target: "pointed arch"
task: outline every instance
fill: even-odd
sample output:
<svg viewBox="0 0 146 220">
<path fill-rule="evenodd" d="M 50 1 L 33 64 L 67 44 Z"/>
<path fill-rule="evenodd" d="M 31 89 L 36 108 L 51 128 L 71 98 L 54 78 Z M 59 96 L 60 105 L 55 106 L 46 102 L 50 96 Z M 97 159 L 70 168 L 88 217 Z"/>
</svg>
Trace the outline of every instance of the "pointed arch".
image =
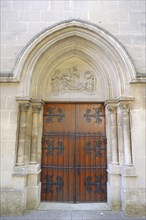
<svg viewBox="0 0 146 220">
<path fill-rule="evenodd" d="M 42 98 L 42 94 L 43 92 L 40 86 L 44 84 L 51 73 L 51 71 L 46 71 L 53 69 L 60 63 L 65 59 L 75 56 L 84 61 L 91 64 L 96 71 L 96 73 L 101 80 L 104 92 L 104 99 L 116 98 L 120 96 L 125 96 L 127 93 L 125 84 L 129 82 L 135 78 L 136 73 L 132 62 L 129 56 L 123 46 L 110 34 L 108 32 L 97 26 L 80 20 L 68 20 L 46 29 L 39 34 L 28 44 L 19 58 L 14 70 L 14 75 L 15 79 L 20 80 L 20 84 L 19 93 L 20 96 L 30 96 L 34 98 Z"/>
</svg>

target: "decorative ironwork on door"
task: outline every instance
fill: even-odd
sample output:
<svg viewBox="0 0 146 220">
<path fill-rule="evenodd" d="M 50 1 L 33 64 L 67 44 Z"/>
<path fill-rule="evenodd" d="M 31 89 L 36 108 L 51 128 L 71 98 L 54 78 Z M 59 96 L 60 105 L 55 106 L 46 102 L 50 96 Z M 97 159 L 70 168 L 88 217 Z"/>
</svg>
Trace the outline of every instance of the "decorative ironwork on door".
<svg viewBox="0 0 146 220">
<path fill-rule="evenodd" d="M 41 177 L 42 181 L 42 191 L 41 196 L 43 201 L 80 202 L 97 202 L 106 201 L 106 143 L 105 128 L 104 105 L 100 103 L 101 104 L 46 104 L 44 110 L 44 119 L 42 145 L 42 173 Z"/>
</svg>

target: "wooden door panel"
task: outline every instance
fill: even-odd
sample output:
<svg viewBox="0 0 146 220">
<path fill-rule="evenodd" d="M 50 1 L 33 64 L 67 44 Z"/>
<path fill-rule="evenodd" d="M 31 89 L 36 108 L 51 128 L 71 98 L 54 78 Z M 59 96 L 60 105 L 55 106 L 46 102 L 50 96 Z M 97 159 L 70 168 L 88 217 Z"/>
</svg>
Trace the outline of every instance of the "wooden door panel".
<svg viewBox="0 0 146 220">
<path fill-rule="evenodd" d="M 104 104 L 64 104 L 60 103 L 58 104 L 52 103 L 54 104 L 46 104 L 44 108 L 44 117 L 42 147 L 42 200 L 46 201 L 83 202 L 106 201 L 106 146 L 105 127 Z"/>
<path fill-rule="evenodd" d="M 105 116 L 104 105 L 102 104 L 77 104 L 76 107 L 76 132 L 92 133 L 96 132 L 105 133 Z"/>
<path fill-rule="evenodd" d="M 75 116 L 75 105 L 69 104 L 57 104 L 53 103 L 55 104 L 46 104 L 44 107 L 44 129 L 43 131 L 44 133 L 49 131 L 50 132 L 64 132 L 62 131 L 69 132 L 74 132 L 75 130 L 75 120 L 74 122 Z"/>
</svg>

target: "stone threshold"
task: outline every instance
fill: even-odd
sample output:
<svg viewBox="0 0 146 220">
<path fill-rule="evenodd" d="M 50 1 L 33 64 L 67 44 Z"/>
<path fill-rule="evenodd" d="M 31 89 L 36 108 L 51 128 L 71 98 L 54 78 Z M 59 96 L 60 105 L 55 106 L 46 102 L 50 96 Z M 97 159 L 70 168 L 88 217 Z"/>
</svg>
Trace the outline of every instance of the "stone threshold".
<svg viewBox="0 0 146 220">
<path fill-rule="evenodd" d="M 59 203 L 55 202 L 57 203 L 51 202 L 41 202 L 38 209 L 39 211 L 50 210 L 101 210 L 99 211 L 106 210 L 111 210 L 107 203 L 75 203 L 77 204 L 71 203 Z"/>
</svg>

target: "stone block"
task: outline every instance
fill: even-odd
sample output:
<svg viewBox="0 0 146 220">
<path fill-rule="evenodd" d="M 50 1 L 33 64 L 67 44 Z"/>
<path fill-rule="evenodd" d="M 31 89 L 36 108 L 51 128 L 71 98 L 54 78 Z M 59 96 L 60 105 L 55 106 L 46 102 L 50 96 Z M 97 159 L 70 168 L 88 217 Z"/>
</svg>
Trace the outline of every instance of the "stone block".
<svg viewBox="0 0 146 220">
<path fill-rule="evenodd" d="M 111 23 L 102 22 L 98 24 L 100 26 L 112 34 L 118 34 L 119 32 L 119 23 L 114 23 L 114 21 L 111 25 Z"/>
<path fill-rule="evenodd" d="M 138 1 L 138 7 L 139 11 L 141 11 L 146 12 L 146 6 L 145 1 Z"/>
<path fill-rule="evenodd" d="M 145 15 L 146 17 L 145 12 L 143 12 L 139 11 L 141 12 L 130 12 L 129 15 L 129 21 L 132 22 L 138 23 L 143 22 L 145 22 Z"/>
<path fill-rule="evenodd" d="M 125 215 L 136 216 L 142 216 L 146 215 L 146 202 L 145 204 L 146 193 L 145 189 L 127 189 L 122 189 L 122 211 L 123 211 Z"/>
<path fill-rule="evenodd" d="M 12 9 L 11 5 L 11 1 L 0 1 L 0 8 L 4 10 Z"/>
<path fill-rule="evenodd" d="M 25 33 L 24 32 L 20 32 L 16 34 L 16 38 L 17 36 L 16 41 L 16 45 L 17 43 L 22 45 L 23 49 L 25 47 L 30 40 L 32 40 L 33 36 L 34 38 L 34 33 L 30 31 L 29 27 L 29 23 L 28 26 L 29 31 Z M 33 23 L 35 26 L 36 24 L 35 22 L 35 24 Z"/>
<path fill-rule="evenodd" d="M 16 36 L 13 32 L 13 34 L 9 32 L 10 33 L 6 32 L 8 33 L 3 32 L 5 33 L 1 33 L 1 43 L 3 46 L 3 44 L 7 45 L 8 44 L 12 44 L 10 45 L 15 44 L 16 46 Z"/>
<path fill-rule="evenodd" d="M 6 188 L 2 188 L 0 192 L 1 196 L 1 200 L 0 213 L 2 216 L 9 215 L 22 215 L 26 209 L 26 199 L 25 190 L 21 191 L 14 189 Z"/>
<path fill-rule="evenodd" d="M 100 20 L 100 18 L 98 10 L 96 11 L 97 10 L 93 10 L 89 12 L 89 20 L 92 22 L 97 24 Z"/>
<path fill-rule="evenodd" d="M 39 26 L 37 22 L 30 22 L 28 25 L 28 30 L 30 37 L 32 36 L 33 37 L 44 29 L 48 27 L 50 24 L 49 22 L 39 22 Z"/>
<path fill-rule="evenodd" d="M 106 12 L 110 11 L 114 11 L 113 12 L 118 10 L 119 8 L 119 4 L 118 6 L 119 1 L 111 0 L 110 1 L 106 0 L 107 1 L 100 1 L 100 10 L 103 11 L 108 11 Z"/>
<path fill-rule="evenodd" d="M 133 0 L 128 1 L 126 0 L 119 1 L 121 0 L 118 1 L 119 6 L 119 10 L 124 10 L 125 12 L 125 10 L 129 12 L 132 11 L 138 11 L 138 5 L 137 1 Z"/>
<path fill-rule="evenodd" d="M 133 61 L 135 65 L 137 72 L 142 73 L 146 73 L 146 63 L 145 59 L 133 59 Z"/>
<path fill-rule="evenodd" d="M 134 58 L 143 58 L 142 48 L 144 47 L 137 45 L 130 45 L 132 46 L 127 46 L 126 48 L 130 56 Z"/>
<path fill-rule="evenodd" d="M 1 22 L 5 21 L 9 21 L 18 22 L 19 18 L 19 10 L 1 10 L 1 20 L 2 18 Z"/>
<path fill-rule="evenodd" d="M 126 49 L 126 45 L 127 46 L 131 45 L 132 42 L 131 38 L 131 34 L 123 34 L 119 33 L 121 34 L 116 34 L 116 37 L 122 45 L 124 45 Z"/>
<path fill-rule="evenodd" d="M 40 20 L 40 11 L 20 11 L 20 22 L 39 22 Z"/>
<path fill-rule="evenodd" d="M 81 11 L 85 11 L 90 10 L 93 4 L 93 1 L 91 0 L 90 3 L 91 1 L 91 6 L 88 5 L 90 4 L 89 1 L 72 1 L 70 4 L 70 12 L 72 10 L 76 11 L 74 10 L 78 11 L 76 10 Z M 94 3 L 95 4 L 97 5 L 95 0 Z M 94 8 L 95 10 L 95 7 Z"/>
<path fill-rule="evenodd" d="M 17 10 L 15 9 L 20 10 L 20 9 L 27 10 L 32 10 L 32 7 L 29 6 L 31 5 L 30 2 L 32 2 L 27 0 L 25 1 L 13 1 L 11 2 L 12 6 L 12 9 Z"/>
<path fill-rule="evenodd" d="M 4 21 L 2 22 L 1 20 L 1 34 L 6 32 L 7 28 L 7 21 L 2 20 Z"/>
<path fill-rule="evenodd" d="M 10 111 L 9 114 L 9 123 L 12 124 L 10 123 L 14 124 L 17 124 L 17 115 L 18 117 L 17 111 Z"/>
<path fill-rule="evenodd" d="M 15 61 L 16 63 L 16 58 L 15 57 L 11 58 L 7 57 L 8 58 L 1 58 L 1 70 L 2 74 L 3 72 L 7 74 L 8 72 L 8 74 L 12 72 L 14 67 Z"/>
<path fill-rule="evenodd" d="M 59 22 L 61 18 L 62 13 L 61 10 L 57 9 L 59 10 L 56 10 L 55 14 L 54 11 L 41 11 L 41 21 L 46 22 L 58 21 Z"/>
<path fill-rule="evenodd" d="M 140 34 L 142 35 L 138 34 L 140 35 L 136 34 L 131 36 L 132 44 L 135 45 L 135 44 L 138 45 L 145 45 L 145 35 Z"/>
<path fill-rule="evenodd" d="M 112 210 L 117 211 L 121 209 L 121 202 L 120 191 L 120 187 L 118 186 L 116 187 L 115 185 L 114 187 L 112 186 L 108 183 L 107 184 L 107 200 L 108 198 L 107 202 L 109 206 L 111 209 Z"/>
<path fill-rule="evenodd" d="M 8 124 L 10 125 L 5 125 L 7 126 L 3 127 L 1 134 L 1 138 L 4 140 L 14 140 L 16 137 L 16 133 L 17 125 L 15 124 Z"/>
<path fill-rule="evenodd" d="M 36 210 L 38 208 L 40 201 L 40 200 L 41 184 L 41 182 L 39 185 L 35 186 L 31 186 L 27 187 L 27 202 L 26 209 L 29 210 Z"/>
<path fill-rule="evenodd" d="M 20 32 L 27 32 L 27 23 L 25 22 L 18 22 L 10 21 L 9 23 L 8 21 L 7 27 L 7 31 L 13 33 L 11 32 L 15 32 L 15 34 L 19 33 Z"/>
<path fill-rule="evenodd" d="M 37 186 L 39 184 L 40 180 L 40 174 L 30 174 L 32 175 L 28 175 L 28 179 L 27 182 L 28 186 Z"/>
<path fill-rule="evenodd" d="M 140 33 L 144 35 L 146 32 L 146 23 L 140 23 Z"/>
<path fill-rule="evenodd" d="M 20 46 L 7 44 L 6 47 L 6 56 L 9 57 L 18 57 L 20 53 L 23 49 L 23 44 L 22 46 L 18 45 Z"/>
<path fill-rule="evenodd" d="M 133 21 L 134 22 L 129 23 L 131 22 L 127 23 L 120 23 L 120 32 L 121 34 L 125 33 L 125 34 L 129 33 L 133 33 L 137 34 L 140 33 L 140 27 L 139 23 L 137 23 Z"/>
<path fill-rule="evenodd" d="M 85 11 L 87 8 L 92 14 L 92 11 L 96 11 L 98 13 L 99 12 L 100 4 L 102 2 L 98 1 L 91 0 L 87 2 L 87 7 L 84 6 L 85 1 L 81 1 L 81 6 L 80 11 L 81 9 L 81 12 L 83 7 Z"/>
<path fill-rule="evenodd" d="M 4 126 L 8 123 L 9 119 L 9 111 L 7 110 L 1 110 L 1 125 L 2 129 L 3 127 Z"/>
<path fill-rule="evenodd" d="M 62 12 L 61 19 L 64 20 L 70 19 L 70 11 L 68 10 L 64 10 L 63 8 Z"/>
<path fill-rule="evenodd" d="M 41 5 L 39 1 L 30 1 L 30 7 L 31 11 L 41 11 L 39 10 L 44 11 L 51 9 L 50 8 L 51 1 L 47 0 L 48 1 L 41 1 Z"/>
<path fill-rule="evenodd" d="M 128 22 L 128 12 L 124 11 L 120 11 L 120 10 L 118 11 L 111 11 L 113 12 L 109 11 L 100 11 L 101 18 L 101 22 L 116 22 L 114 21 L 124 23 Z"/>
</svg>

